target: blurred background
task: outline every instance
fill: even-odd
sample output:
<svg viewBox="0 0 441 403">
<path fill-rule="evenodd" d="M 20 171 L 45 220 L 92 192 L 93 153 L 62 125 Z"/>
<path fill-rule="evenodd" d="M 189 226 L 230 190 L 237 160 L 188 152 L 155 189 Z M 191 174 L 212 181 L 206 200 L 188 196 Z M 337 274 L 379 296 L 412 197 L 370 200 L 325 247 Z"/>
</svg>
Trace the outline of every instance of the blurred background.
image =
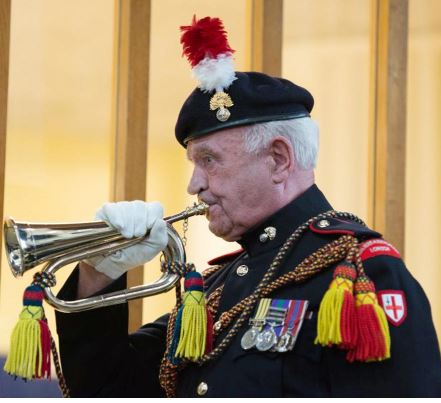
<svg viewBox="0 0 441 403">
<path fill-rule="evenodd" d="M 4 217 L 12 216 L 18 220 L 39 222 L 66 222 L 91 221 L 100 204 L 113 199 L 115 116 L 115 84 L 119 2 L 112 0 L 12 0 L 9 60 L 9 77 L 4 200 Z M 336 210 L 353 212 L 369 223 L 369 168 L 371 35 L 371 0 L 284 0 L 283 5 L 282 57 L 281 75 L 310 90 L 316 101 L 312 116 L 320 125 L 321 141 L 316 181 Z M 441 3 L 436 0 L 409 0 L 406 139 L 404 250 L 408 268 L 425 290 L 429 298 L 436 327 L 441 335 L 440 260 L 441 192 Z M 199 0 L 151 0 L 151 9 L 147 144 L 146 199 L 162 201 L 167 216 L 178 212 L 194 202 L 186 193 L 186 185 L 191 173 L 191 166 L 174 138 L 174 123 L 181 105 L 195 85 L 187 61 L 181 57 L 178 26 L 188 25 L 193 17 L 219 16 L 224 22 L 235 57 L 237 71 L 251 69 L 250 32 L 250 0 L 224 0 L 218 3 Z M 7 354 L 10 334 L 19 314 L 23 289 L 31 282 L 33 272 L 15 280 L 10 272 L 2 249 L 0 299 L 0 357 Z M 207 260 L 238 248 L 237 244 L 229 244 L 215 238 L 207 229 L 205 217 L 191 219 L 188 237 L 187 257 L 200 270 L 205 269 Z M 19 380 L 12 383 L 2 374 L 0 378 L 0 397 L 29 396 L 59 396 L 57 388 L 40 382 L 25 385 Z M 151 321 L 174 305 L 174 292 L 143 300 L 142 322 Z M 146 283 L 158 277 L 159 269 L 156 261 L 148 265 L 145 271 Z M 50 327 L 55 332 L 54 314 L 47 308 Z M 70 270 L 64 270 L 57 278 L 62 285 Z"/>
</svg>

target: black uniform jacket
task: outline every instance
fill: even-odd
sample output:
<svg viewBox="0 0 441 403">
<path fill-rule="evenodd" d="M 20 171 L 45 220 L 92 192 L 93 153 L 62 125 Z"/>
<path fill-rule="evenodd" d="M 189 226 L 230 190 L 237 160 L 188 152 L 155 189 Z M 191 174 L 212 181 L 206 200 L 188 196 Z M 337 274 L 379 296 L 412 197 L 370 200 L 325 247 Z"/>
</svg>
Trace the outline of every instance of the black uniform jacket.
<svg viewBox="0 0 441 403">
<path fill-rule="evenodd" d="M 253 349 L 245 351 L 241 348 L 240 339 L 249 326 L 244 327 L 221 356 L 207 365 L 190 365 L 179 374 L 177 394 L 180 398 L 198 396 L 197 389 L 201 382 L 206 383 L 208 389 L 204 397 L 388 397 L 441 396 L 441 367 L 439 347 L 432 321 L 429 303 L 421 287 L 408 271 L 394 248 L 380 240 L 364 252 L 363 266 L 375 284 L 377 292 L 390 292 L 404 296 L 399 309 L 406 309 L 400 315 L 400 323 L 389 323 L 391 338 L 391 358 L 381 362 L 347 362 L 344 351 L 315 344 L 318 308 L 321 300 L 331 281 L 334 267 L 326 269 L 303 283 L 289 285 L 274 292 L 273 298 L 308 300 L 310 313 L 304 322 L 293 350 L 287 353 L 263 352 Z M 153 323 L 145 325 L 133 334 L 127 335 L 127 305 L 118 305 L 75 314 L 57 313 L 57 325 L 63 371 L 73 397 L 111 396 L 116 397 L 165 396 L 158 382 L 159 365 L 165 349 L 165 337 L 168 314 Z M 303 194 L 259 226 L 246 234 L 240 243 L 244 251 L 225 258 L 227 262 L 222 270 L 207 280 L 206 285 L 208 294 L 225 282 L 217 315 L 229 309 L 252 292 L 263 276 L 280 247 L 291 233 L 310 218 L 332 208 L 315 184 Z M 353 234 L 362 242 L 379 239 L 381 235 L 351 220 L 329 219 L 329 225 L 323 229 L 315 222 L 295 246 L 280 269 L 280 274 L 291 271 L 305 258 L 324 245 L 344 234 Z M 78 274 L 76 269 L 60 291 L 60 297 L 74 300 Z M 261 242 L 259 237 L 269 225 L 277 229 L 275 239 Z M 124 275 L 112 284 L 105 292 L 126 288 Z M 241 276 L 235 271 L 239 265 L 246 265 L 249 269 L 247 274 Z M 223 338 L 225 331 L 217 337 L 216 343 Z"/>
</svg>

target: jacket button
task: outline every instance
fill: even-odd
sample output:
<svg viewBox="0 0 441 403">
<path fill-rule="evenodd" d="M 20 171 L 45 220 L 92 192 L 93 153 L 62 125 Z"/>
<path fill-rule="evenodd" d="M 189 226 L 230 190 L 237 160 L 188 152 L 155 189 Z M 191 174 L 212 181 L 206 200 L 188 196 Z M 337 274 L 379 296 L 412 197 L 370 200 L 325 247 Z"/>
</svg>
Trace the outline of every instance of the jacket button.
<svg viewBox="0 0 441 403">
<path fill-rule="evenodd" d="M 208 385 L 204 382 L 202 382 L 198 385 L 197 390 L 197 394 L 200 396 L 202 396 L 206 394 L 208 390 Z"/>
<path fill-rule="evenodd" d="M 246 265 L 240 265 L 236 270 L 237 275 L 240 276 L 245 276 L 248 272 L 249 269 L 248 268 Z"/>
<path fill-rule="evenodd" d="M 325 228 L 329 226 L 330 226 L 330 222 L 328 220 L 324 219 L 322 220 L 320 220 L 317 225 L 319 225 L 317 226 L 321 228 Z"/>
</svg>

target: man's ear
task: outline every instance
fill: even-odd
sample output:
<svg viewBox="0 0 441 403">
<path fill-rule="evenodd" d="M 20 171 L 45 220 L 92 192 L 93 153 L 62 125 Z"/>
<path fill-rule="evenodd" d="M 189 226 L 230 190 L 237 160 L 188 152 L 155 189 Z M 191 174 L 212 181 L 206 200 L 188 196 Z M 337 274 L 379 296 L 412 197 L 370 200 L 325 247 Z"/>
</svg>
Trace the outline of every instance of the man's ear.
<svg viewBox="0 0 441 403">
<path fill-rule="evenodd" d="M 270 144 L 269 151 L 271 160 L 272 170 L 272 176 L 274 183 L 280 183 L 287 179 L 289 175 L 293 170 L 295 165 L 293 148 L 290 142 L 284 137 L 280 136 L 273 139 Z"/>
</svg>

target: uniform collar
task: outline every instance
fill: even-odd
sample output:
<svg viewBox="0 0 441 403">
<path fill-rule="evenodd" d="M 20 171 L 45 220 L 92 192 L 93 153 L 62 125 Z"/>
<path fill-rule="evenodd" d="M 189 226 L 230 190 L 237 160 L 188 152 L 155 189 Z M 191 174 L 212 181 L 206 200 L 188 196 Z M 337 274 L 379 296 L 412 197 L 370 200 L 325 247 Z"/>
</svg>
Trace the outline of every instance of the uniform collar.
<svg viewBox="0 0 441 403">
<path fill-rule="evenodd" d="M 321 213 L 331 210 L 331 206 L 317 186 L 314 184 L 294 200 L 271 216 L 262 223 L 253 228 L 243 235 L 242 239 L 237 242 L 245 249 L 249 256 L 252 256 L 266 252 L 272 249 L 280 247 L 290 235 L 294 232 L 296 228 L 304 223 L 309 219 Z M 264 231 L 270 227 L 275 228 L 276 232 L 274 239 L 269 238 L 264 242 L 261 241 L 261 235 L 271 230 Z"/>
</svg>

